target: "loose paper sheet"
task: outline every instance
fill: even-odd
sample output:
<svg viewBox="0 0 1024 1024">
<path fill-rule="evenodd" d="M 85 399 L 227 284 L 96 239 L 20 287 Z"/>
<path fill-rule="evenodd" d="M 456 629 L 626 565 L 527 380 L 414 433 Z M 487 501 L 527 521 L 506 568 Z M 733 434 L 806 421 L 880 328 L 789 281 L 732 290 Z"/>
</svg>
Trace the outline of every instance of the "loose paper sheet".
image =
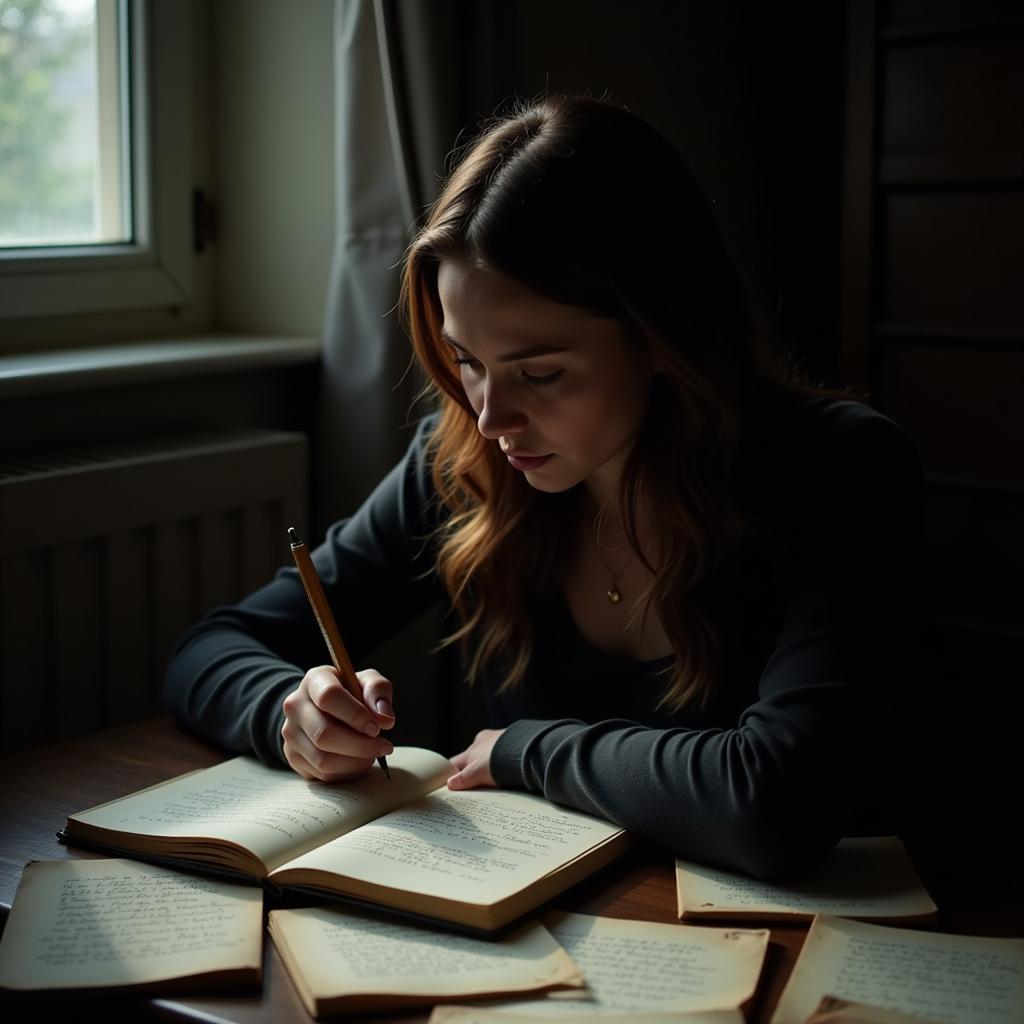
<svg viewBox="0 0 1024 1024">
<path fill-rule="evenodd" d="M 740 1010 L 720 1010 L 716 1011 L 700 1011 L 692 1013 L 636 1014 L 626 1014 L 590 1013 L 575 1015 L 573 1019 L 574 1024 L 745 1024 Z M 435 1006 L 428 1024 L 536 1024 L 536 1017 L 483 1008 L 447 1006 Z"/>
<path fill-rule="evenodd" d="M 996 939 L 953 935 L 876 925 L 835 917 L 815 918 L 770 1024 L 803 1024 L 825 994 L 954 1024 L 1017 1024 L 1024 1019 L 1024 939 Z"/>
<path fill-rule="evenodd" d="M 851 1001 L 829 995 L 823 997 L 805 1024 L 942 1024 L 937 1021 Z"/>
<path fill-rule="evenodd" d="M 466 903 L 488 905 L 514 893 L 621 830 L 605 821 L 557 807 L 537 796 L 505 790 L 452 791 L 440 788 L 415 802 L 290 862 L 286 867 L 319 869 L 394 888 L 398 877 L 404 890 L 461 900 Z"/>
<path fill-rule="evenodd" d="M 311 991 L 319 998 L 361 994 L 394 994 L 452 998 L 497 992 L 534 991 L 558 984 L 583 986 L 581 971 L 541 924 L 533 922 L 497 943 L 386 920 L 347 910 L 319 909 L 277 910 L 270 912 L 270 930 L 275 943 L 286 945 Z"/>
<path fill-rule="evenodd" d="M 260 969 L 262 941 L 262 890 L 178 873 L 122 859 L 39 862 L 26 866 L 0 945 L 0 986 L 17 990 L 95 988 L 136 984 L 245 968 Z"/>
<path fill-rule="evenodd" d="M 390 782 L 376 769 L 349 783 L 322 783 L 303 780 L 293 772 L 269 767 L 250 757 L 240 757 L 70 816 L 73 820 L 115 830 L 166 837 L 211 837 L 236 843 L 255 853 L 270 870 L 289 859 L 396 806 L 401 806 L 429 788 L 442 785 L 452 770 L 450 762 L 439 754 L 418 748 L 399 746 L 389 758 Z"/>
<path fill-rule="evenodd" d="M 845 838 L 820 864 L 800 878 L 781 885 L 771 884 L 734 873 L 676 859 L 676 878 L 679 916 L 684 917 L 684 910 L 709 912 L 736 911 L 740 917 L 744 912 L 869 917 L 914 917 L 934 914 L 937 908 L 924 888 L 902 843 L 895 837 Z"/>
<path fill-rule="evenodd" d="M 490 1008 L 530 1016 L 573 1016 L 590 1013 L 673 1013 L 736 1008 L 754 993 L 770 938 L 767 930 L 728 929 L 640 922 L 553 911 L 542 918 L 551 933 L 584 972 L 590 1002 L 580 1000 L 571 993 L 555 993 L 543 1000 L 490 1003 Z"/>
</svg>

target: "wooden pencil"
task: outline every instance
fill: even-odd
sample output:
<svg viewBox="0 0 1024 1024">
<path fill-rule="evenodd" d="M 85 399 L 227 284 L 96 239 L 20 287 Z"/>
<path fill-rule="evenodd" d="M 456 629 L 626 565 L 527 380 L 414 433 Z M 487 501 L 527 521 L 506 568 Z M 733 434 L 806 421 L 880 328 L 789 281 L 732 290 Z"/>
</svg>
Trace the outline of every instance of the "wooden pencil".
<svg viewBox="0 0 1024 1024">
<path fill-rule="evenodd" d="M 354 667 L 343 642 L 307 547 L 299 538 L 294 528 L 288 528 L 292 556 L 334 665 L 338 671 L 343 685 L 358 701 L 363 702 L 362 690 L 357 679 Z M 390 781 L 390 774 L 386 758 L 380 755 L 376 760 Z"/>
</svg>

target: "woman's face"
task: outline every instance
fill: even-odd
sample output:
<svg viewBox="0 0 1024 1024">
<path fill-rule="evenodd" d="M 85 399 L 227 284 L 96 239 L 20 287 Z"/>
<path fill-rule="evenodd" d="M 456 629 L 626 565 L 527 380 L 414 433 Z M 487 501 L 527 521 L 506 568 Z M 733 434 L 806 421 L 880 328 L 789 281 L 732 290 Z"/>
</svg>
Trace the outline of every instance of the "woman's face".
<svg viewBox="0 0 1024 1024">
<path fill-rule="evenodd" d="M 443 331 L 482 435 L 498 444 L 514 470 L 522 472 L 532 487 L 547 492 L 562 492 L 583 481 L 599 501 L 611 494 L 621 468 L 633 444 L 646 409 L 653 371 L 650 356 L 628 342 L 622 326 L 615 320 L 597 317 L 582 309 L 545 299 L 510 277 L 461 260 L 445 259 L 439 265 L 438 286 L 443 315 Z"/>
</svg>

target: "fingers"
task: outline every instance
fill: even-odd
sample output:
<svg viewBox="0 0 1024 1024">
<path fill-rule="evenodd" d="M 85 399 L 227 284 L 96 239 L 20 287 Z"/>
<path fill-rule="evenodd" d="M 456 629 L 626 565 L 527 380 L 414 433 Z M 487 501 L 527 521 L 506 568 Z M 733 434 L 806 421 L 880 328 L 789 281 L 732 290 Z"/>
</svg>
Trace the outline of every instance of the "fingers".
<svg viewBox="0 0 1024 1024">
<path fill-rule="evenodd" d="M 319 778 L 317 771 L 312 765 L 293 748 L 286 743 L 285 746 L 285 756 L 290 766 L 295 771 L 303 778 L 309 780 L 318 780 Z"/>
<path fill-rule="evenodd" d="M 304 689 L 313 705 L 323 713 L 346 724 L 355 731 L 371 737 L 379 735 L 382 725 L 381 717 L 358 697 L 349 692 L 342 683 L 337 670 L 330 666 L 318 666 L 307 673 L 299 689 Z M 357 675 L 361 687 L 366 688 L 361 677 L 369 677 L 374 695 L 380 694 L 388 700 L 390 710 L 391 687 L 389 682 L 373 670 L 367 670 Z M 393 725 L 393 713 L 389 719 Z"/>
<path fill-rule="evenodd" d="M 393 746 L 379 734 L 382 726 L 389 729 L 394 723 L 394 715 L 383 716 L 373 712 L 344 688 L 336 670 L 329 666 L 320 666 L 309 671 L 297 689 L 288 694 L 283 703 L 285 718 L 282 728 L 283 752 L 288 764 L 302 777 L 332 782 L 365 773 L 376 758 L 393 753 Z M 390 706 L 391 684 L 378 673 L 369 670 L 360 674 L 360 686 Z"/>
<path fill-rule="evenodd" d="M 447 781 L 448 788 L 454 790 L 468 789 L 496 785 L 490 770 L 490 755 L 497 740 L 503 730 L 481 730 L 468 749 L 449 759 L 456 771 Z"/>
<path fill-rule="evenodd" d="M 473 789 L 482 784 L 480 766 L 479 762 L 472 762 L 450 776 L 447 781 L 447 787 L 451 790 Z"/>
<path fill-rule="evenodd" d="M 322 752 L 313 751 L 314 764 L 301 755 L 294 746 L 286 742 L 284 746 L 285 758 L 290 767 L 303 778 L 311 781 L 336 782 L 356 778 L 364 774 L 373 764 L 373 760 L 362 760 L 347 758 L 341 758 L 336 755 L 327 755 Z"/>
<path fill-rule="evenodd" d="M 318 746 L 291 720 L 286 718 L 282 727 L 283 751 L 287 763 L 302 777 L 318 779 L 322 781 L 337 781 L 354 777 L 365 773 L 372 765 L 376 757 L 393 753 L 393 746 L 384 739 L 371 741 L 349 731 L 350 735 L 357 742 L 348 746 L 348 753 L 333 752 Z M 355 744 L 374 743 L 368 755 Z M 339 745 L 345 746 L 344 737 Z"/>
<path fill-rule="evenodd" d="M 459 770 L 450 776 L 447 781 L 448 788 L 454 790 L 470 789 L 484 787 L 491 787 L 496 786 L 489 768 L 489 759 L 472 759 L 462 766 L 457 766 Z M 455 764 L 455 758 L 450 760 Z"/>
<path fill-rule="evenodd" d="M 286 761 L 295 772 L 305 779 L 326 782 L 338 782 L 357 778 L 365 774 L 373 765 L 374 759 L 358 759 L 329 754 L 314 749 L 310 752 L 312 760 L 307 759 L 293 745 L 286 741 L 283 748 Z"/>
<path fill-rule="evenodd" d="M 370 737 L 362 735 L 320 712 L 307 702 L 306 706 L 292 716 L 286 715 L 282 728 L 284 742 L 321 773 L 350 773 L 357 769 L 357 762 L 369 766 L 375 758 L 393 753 L 393 745 L 382 737 Z"/>
<path fill-rule="evenodd" d="M 356 673 L 363 691 L 363 700 L 366 707 L 375 711 L 377 715 L 377 722 L 382 730 L 390 729 L 394 725 L 395 717 L 393 709 L 393 688 L 392 683 L 374 669 L 368 669 Z"/>
</svg>

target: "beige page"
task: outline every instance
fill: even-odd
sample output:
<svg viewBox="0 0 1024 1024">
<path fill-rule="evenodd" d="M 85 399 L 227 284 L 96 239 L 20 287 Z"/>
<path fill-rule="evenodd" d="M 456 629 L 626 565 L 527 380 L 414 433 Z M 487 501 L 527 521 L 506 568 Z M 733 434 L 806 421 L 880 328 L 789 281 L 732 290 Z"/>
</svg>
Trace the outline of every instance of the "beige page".
<svg viewBox="0 0 1024 1024">
<path fill-rule="evenodd" d="M 902 843 L 895 837 L 844 838 L 821 863 L 801 877 L 783 885 L 770 884 L 734 873 L 676 859 L 676 880 L 679 917 L 683 917 L 683 910 L 818 914 L 863 917 L 908 917 L 935 914 L 937 909 L 918 876 Z"/>
<path fill-rule="evenodd" d="M 248 969 L 260 970 L 262 942 L 262 891 L 258 888 L 184 875 L 127 860 L 90 859 L 31 863 L 26 867 L 0 943 L 0 987 L 19 990 L 97 988 L 139 984 L 229 970 Z"/>
<path fill-rule="evenodd" d="M 628 1014 L 588 1013 L 573 1015 L 574 1024 L 744 1024 L 742 1013 L 737 1009 L 712 1011 L 701 1011 L 690 1013 L 654 1013 Z M 428 1024 L 536 1024 L 536 1017 L 483 1008 L 448 1006 L 435 1006 Z"/>
<path fill-rule="evenodd" d="M 499 992 L 534 991 L 557 984 L 583 987 L 581 972 L 542 925 L 534 921 L 498 942 L 452 934 L 336 909 L 273 910 L 269 916 L 273 941 L 290 951 L 286 960 L 298 965 L 306 989 L 321 999 L 339 996 L 390 994 L 453 998 Z"/>
<path fill-rule="evenodd" d="M 819 917 L 814 920 L 770 1024 L 803 1024 L 825 994 L 954 1024 L 1017 1024 L 1024 1019 L 1024 939 L 996 939 L 952 935 L 863 923 L 837 917 Z"/>
<path fill-rule="evenodd" d="M 376 769 L 351 782 L 329 784 L 303 780 L 293 772 L 264 765 L 253 757 L 239 757 L 70 816 L 77 821 L 120 831 L 170 837 L 211 837 L 236 843 L 254 852 L 270 870 L 311 848 L 443 784 L 452 770 L 449 760 L 439 754 L 419 748 L 399 747 L 388 757 L 391 781 Z"/>
<path fill-rule="evenodd" d="M 549 930 L 584 973 L 590 1002 L 572 998 L 573 993 L 554 993 L 546 999 L 489 1004 L 492 1009 L 534 1016 L 574 1016 L 591 1012 L 674 1013 L 737 1008 L 754 993 L 770 938 L 767 930 L 726 929 L 633 921 L 552 911 L 542 918 Z"/>
<path fill-rule="evenodd" d="M 927 1019 L 852 1001 L 830 996 L 824 996 L 811 1016 L 803 1024 L 941 1024 L 933 1019 Z"/>
<path fill-rule="evenodd" d="M 449 791 L 444 788 L 288 863 L 287 868 L 315 868 L 393 888 L 397 876 L 404 890 L 453 899 L 469 904 L 489 905 L 512 894 L 622 829 L 596 818 L 552 805 L 542 798 L 518 792 L 492 789 Z"/>
</svg>

